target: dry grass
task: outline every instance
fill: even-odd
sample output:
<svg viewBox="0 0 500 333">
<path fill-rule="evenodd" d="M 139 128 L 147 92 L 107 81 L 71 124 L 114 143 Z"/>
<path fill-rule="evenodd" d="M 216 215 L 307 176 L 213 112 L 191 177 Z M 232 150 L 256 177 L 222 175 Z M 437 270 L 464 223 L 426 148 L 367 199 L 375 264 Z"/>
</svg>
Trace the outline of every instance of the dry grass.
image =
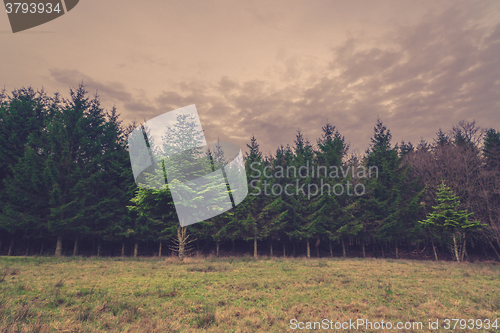
<svg viewBox="0 0 500 333">
<path fill-rule="evenodd" d="M 25 258 L 0 257 L 0 332 L 193 332 L 197 331 L 220 332 L 277 332 L 290 331 L 290 320 L 294 318 L 300 321 L 321 321 L 324 317 L 336 321 L 364 319 L 375 321 L 423 321 L 451 318 L 466 319 L 497 319 L 500 312 L 500 266 L 495 263 L 460 264 L 452 262 L 424 262 L 400 260 L 354 259 L 291 259 L 263 258 L 256 261 L 250 258 L 187 258 L 183 263 L 174 258 L 159 259 L 121 259 L 49 258 L 41 257 Z"/>
</svg>

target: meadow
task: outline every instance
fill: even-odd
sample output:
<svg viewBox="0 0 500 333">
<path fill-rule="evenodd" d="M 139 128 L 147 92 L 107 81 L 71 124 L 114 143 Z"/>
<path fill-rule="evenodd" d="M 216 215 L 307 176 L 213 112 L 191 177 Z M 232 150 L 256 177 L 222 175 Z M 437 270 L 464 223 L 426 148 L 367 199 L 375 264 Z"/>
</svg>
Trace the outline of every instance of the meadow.
<svg viewBox="0 0 500 333">
<path fill-rule="evenodd" d="M 188 257 L 182 262 L 175 258 L 146 258 L 0 257 L 0 332 L 265 332 L 310 331 L 298 329 L 319 322 L 325 328 L 326 319 L 331 327 L 315 331 L 372 332 L 393 331 L 405 332 L 428 331 L 429 320 L 446 326 L 446 319 L 466 319 L 468 326 L 460 330 L 461 322 L 455 322 L 455 331 L 495 332 L 500 330 L 493 327 L 495 319 L 500 327 L 500 265 L 495 262 L 466 263 L 380 259 L 329 258 L 311 259 L 230 257 L 226 258 L 200 257 Z M 391 329 L 370 329 L 366 327 L 335 329 L 333 325 L 364 319 L 374 323 L 423 322 L 423 328 Z M 443 327 L 432 332 L 450 332 Z"/>
</svg>

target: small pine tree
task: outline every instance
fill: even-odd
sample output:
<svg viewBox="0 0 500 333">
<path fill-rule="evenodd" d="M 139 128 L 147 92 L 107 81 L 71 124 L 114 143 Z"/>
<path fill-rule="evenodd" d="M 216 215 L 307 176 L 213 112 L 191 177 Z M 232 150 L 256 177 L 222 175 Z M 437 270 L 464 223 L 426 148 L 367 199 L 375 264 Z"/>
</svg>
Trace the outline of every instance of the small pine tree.
<svg viewBox="0 0 500 333">
<path fill-rule="evenodd" d="M 434 211 L 429 214 L 425 220 L 419 222 L 425 227 L 431 230 L 432 235 L 441 232 L 447 235 L 451 235 L 452 242 L 451 246 L 453 254 L 457 261 L 462 261 L 465 253 L 467 232 L 479 229 L 485 226 L 478 221 L 470 221 L 469 218 L 473 213 L 468 213 L 467 210 L 459 210 L 460 201 L 458 197 L 443 181 L 437 191 L 437 197 L 438 205 L 433 207 Z"/>
</svg>

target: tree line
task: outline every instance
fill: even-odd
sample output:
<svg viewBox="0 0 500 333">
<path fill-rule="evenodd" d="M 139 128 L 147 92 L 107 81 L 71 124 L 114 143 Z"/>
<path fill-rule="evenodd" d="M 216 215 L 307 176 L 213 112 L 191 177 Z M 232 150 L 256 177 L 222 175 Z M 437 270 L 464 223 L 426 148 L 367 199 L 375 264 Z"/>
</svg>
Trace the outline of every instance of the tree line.
<svg viewBox="0 0 500 333">
<path fill-rule="evenodd" d="M 292 256 L 356 256 L 397 257 L 410 255 L 462 261 L 472 254 L 500 260 L 500 133 L 494 129 L 482 129 L 473 122 L 461 121 L 446 132 L 439 130 L 433 142 L 405 143 L 393 144 L 390 131 L 379 119 L 375 125 L 370 145 L 362 156 L 351 153 L 344 137 L 333 124 L 324 124 L 320 138 L 312 143 L 298 130 L 293 145 L 279 146 L 272 155 L 263 154 L 255 137 L 250 138 L 244 160 L 249 192 L 246 198 L 234 208 L 208 220 L 184 227 L 180 226 L 168 184 L 165 188 L 139 187 L 134 180 L 128 149 L 127 139 L 139 125 L 135 121 L 127 126 L 123 125 L 115 108 L 107 112 L 101 107 L 98 96 L 91 97 L 81 84 L 66 98 L 27 88 L 18 89 L 9 94 L 3 91 L 0 95 L 0 253 L 4 255 L 64 254 L 69 255 L 165 255 L 174 253 L 182 257 L 191 252 L 222 254 L 240 254 Z M 152 170 L 144 175 L 152 180 L 164 175 L 161 169 L 159 173 Z M 171 130 L 187 131 L 180 119 Z M 144 139 L 148 138 L 147 128 L 143 128 Z"/>
</svg>

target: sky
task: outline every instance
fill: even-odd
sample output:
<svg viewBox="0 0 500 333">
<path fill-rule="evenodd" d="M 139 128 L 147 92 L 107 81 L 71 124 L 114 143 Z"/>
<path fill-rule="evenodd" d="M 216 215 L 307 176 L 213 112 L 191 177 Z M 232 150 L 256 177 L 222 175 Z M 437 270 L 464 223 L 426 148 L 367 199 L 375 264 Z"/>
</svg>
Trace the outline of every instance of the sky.
<svg viewBox="0 0 500 333">
<path fill-rule="evenodd" d="M 329 122 L 344 136 L 353 153 L 363 154 L 368 147 L 378 118 L 391 130 L 394 144 L 403 141 L 418 144 L 422 138 L 431 143 L 440 127 L 445 132 L 461 120 L 475 120 L 480 127 L 500 129 L 500 1 L 495 1 L 297 1 L 293 0 L 279 1 L 179 1 L 81 0 L 73 10 L 55 20 L 34 28 L 13 34 L 6 13 L 0 15 L 0 85 L 8 91 L 28 86 L 69 97 L 69 90 L 83 82 L 90 94 L 98 94 L 104 108 L 116 107 L 125 126 L 133 120 L 143 122 L 169 111 L 195 103 L 207 141 L 234 142 L 244 150 L 253 135 L 266 155 L 274 153 L 279 145 L 293 144 L 298 129 L 313 145 L 320 136 L 324 125 Z"/>
</svg>

